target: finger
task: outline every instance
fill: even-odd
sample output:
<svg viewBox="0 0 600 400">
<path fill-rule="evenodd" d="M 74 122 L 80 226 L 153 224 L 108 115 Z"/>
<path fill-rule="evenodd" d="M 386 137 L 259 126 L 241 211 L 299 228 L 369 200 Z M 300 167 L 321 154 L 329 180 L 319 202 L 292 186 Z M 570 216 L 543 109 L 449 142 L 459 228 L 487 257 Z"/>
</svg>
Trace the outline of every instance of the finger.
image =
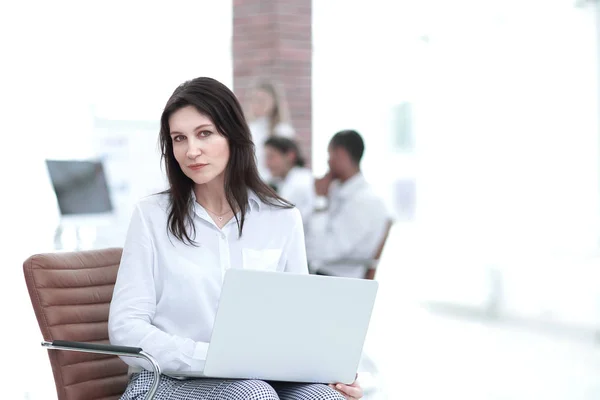
<svg viewBox="0 0 600 400">
<path fill-rule="evenodd" d="M 359 387 L 348 385 L 342 384 L 338 384 L 335 386 L 336 390 L 340 391 L 341 393 L 350 397 L 359 398 L 362 396 L 362 389 Z"/>
<path fill-rule="evenodd" d="M 349 396 L 347 395 L 343 392 L 337 389 L 336 385 L 332 384 L 328 384 L 329 387 L 337 392 L 341 393 L 343 397 L 347 400 L 354 400 Z"/>
</svg>

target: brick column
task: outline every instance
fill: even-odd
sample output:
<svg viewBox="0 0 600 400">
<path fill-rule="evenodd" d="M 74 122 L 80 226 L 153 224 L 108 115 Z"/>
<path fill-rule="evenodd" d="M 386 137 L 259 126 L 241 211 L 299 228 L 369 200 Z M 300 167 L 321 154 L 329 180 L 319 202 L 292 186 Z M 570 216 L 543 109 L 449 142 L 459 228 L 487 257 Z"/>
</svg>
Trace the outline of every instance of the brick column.
<svg viewBox="0 0 600 400">
<path fill-rule="evenodd" d="M 311 148 L 312 106 L 311 85 L 312 63 L 312 31 L 311 23 L 312 13 L 311 0 L 233 0 L 233 57 L 234 91 L 241 101 L 245 102 L 248 89 L 257 78 L 273 79 L 282 83 L 290 109 L 292 124 L 296 131 L 298 141 L 305 156 L 310 164 Z"/>
</svg>

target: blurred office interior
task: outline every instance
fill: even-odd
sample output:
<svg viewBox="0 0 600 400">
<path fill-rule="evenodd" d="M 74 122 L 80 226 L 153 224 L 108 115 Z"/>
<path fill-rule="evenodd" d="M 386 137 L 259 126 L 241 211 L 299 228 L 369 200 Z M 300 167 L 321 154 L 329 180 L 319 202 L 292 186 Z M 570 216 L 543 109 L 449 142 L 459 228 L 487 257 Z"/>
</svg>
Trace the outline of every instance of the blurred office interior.
<svg viewBox="0 0 600 400">
<path fill-rule="evenodd" d="M 363 172 L 397 216 L 377 272 L 380 289 L 365 348 L 371 362 L 364 380 L 368 399 L 555 399 L 584 400 L 600 397 L 600 165 L 599 94 L 600 4 L 592 0 L 431 0 L 316 1 L 304 0 L 176 0 L 166 3 L 127 1 L 84 2 L 27 0 L 0 4 L 2 56 L 0 101 L 4 143 L 0 164 L 1 203 L 0 212 L 4 286 L 0 293 L 4 322 L 0 334 L 4 347 L 0 378 L 4 384 L 2 399 L 55 400 L 51 369 L 23 279 L 22 262 L 34 253 L 122 246 L 132 207 L 139 198 L 166 188 L 157 145 L 158 119 L 165 101 L 179 83 L 197 76 L 213 76 L 241 94 L 262 65 L 285 84 L 293 117 L 316 177 L 327 172 L 327 143 L 337 130 L 357 129 L 367 141 Z M 91 180 L 106 191 L 106 199 L 94 198 L 101 213 L 93 216 L 78 212 L 76 199 L 71 211 L 60 209 L 51 179 L 52 167 L 67 162 L 82 161 Z M 242 29 L 261 30 L 260 24 L 248 27 L 248 21 L 257 14 L 277 24 L 277 38 L 262 53 L 239 37 Z"/>
</svg>

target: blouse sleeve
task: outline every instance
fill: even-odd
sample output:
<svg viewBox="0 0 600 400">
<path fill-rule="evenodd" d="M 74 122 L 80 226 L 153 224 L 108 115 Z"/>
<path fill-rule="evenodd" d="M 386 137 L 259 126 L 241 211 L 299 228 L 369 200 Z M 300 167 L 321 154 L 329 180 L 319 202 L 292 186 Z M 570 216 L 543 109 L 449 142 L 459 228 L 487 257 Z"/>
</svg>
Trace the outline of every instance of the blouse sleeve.
<svg viewBox="0 0 600 400">
<path fill-rule="evenodd" d="M 137 206 L 132 217 L 126 239 L 110 309 L 108 327 L 111 344 L 116 345 L 139 347 L 155 358 L 163 371 L 194 371 L 202 369 L 208 348 L 208 343 L 200 342 L 166 333 L 152 324 L 156 310 L 157 300 L 155 288 L 154 273 L 155 250 L 151 236 L 139 206 Z M 136 358 L 121 357 L 128 365 L 150 369 L 147 361 Z"/>
</svg>

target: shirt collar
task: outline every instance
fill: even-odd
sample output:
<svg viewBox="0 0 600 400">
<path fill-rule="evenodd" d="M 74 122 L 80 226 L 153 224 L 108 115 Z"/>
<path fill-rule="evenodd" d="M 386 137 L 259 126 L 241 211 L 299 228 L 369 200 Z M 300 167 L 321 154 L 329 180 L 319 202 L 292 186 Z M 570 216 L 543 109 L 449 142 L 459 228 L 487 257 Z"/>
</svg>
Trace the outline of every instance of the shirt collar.
<svg viewBox="0 0 600 400">
<path fill-rule="evenodd" d="M 262 205 L 262 202 L 253 190 L 248 190 L 248 197 L 251 210 L 253 209 L 253 206 L 259 212 Z"/>
</svg>

